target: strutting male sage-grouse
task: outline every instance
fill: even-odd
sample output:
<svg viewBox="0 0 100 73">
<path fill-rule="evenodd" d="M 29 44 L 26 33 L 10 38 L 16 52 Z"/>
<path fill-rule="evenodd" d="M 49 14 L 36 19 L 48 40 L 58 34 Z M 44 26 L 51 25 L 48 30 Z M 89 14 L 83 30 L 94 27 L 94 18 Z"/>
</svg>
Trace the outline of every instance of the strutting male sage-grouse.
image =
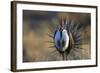
<svg viewBox="0 0 100 73">
<path fill-rule="evenodd" d="M 79 26 L 74 24 L 73 21 L 69 23 L 68 23 L 66 19 L 65 19 L 61 21 L 60 22 L 60 26 L 55 30 L 53 39 L 54 41 L 54 45 L 57 51 L 62 55 L 62 59 L 65 60 L 67 60 L 67 56 L 73 48 L 80 48 L 78 45 L 80 44 L 82 39 L 81 34 L 79 34 L 80 30 L 80 27 Z"/>
</svg>

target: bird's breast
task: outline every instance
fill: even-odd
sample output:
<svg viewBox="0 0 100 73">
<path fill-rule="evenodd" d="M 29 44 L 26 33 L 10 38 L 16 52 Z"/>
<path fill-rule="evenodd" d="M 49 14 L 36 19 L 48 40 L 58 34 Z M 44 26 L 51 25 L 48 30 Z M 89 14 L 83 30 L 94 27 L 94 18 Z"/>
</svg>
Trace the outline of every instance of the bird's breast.
<svg viewBox="0 0 100 73">
<path fill-rule="evenodd" d="M 65 29 L 61 30 L 63 31 L 57 30 L 55 31 L 54 38 L 54 42 L 55 46 L 59 52 L 64 52 L 66 49 L 67 51 L 67 49 L 69 45 L 69 35 L 67 30 Z"/>
</svg>

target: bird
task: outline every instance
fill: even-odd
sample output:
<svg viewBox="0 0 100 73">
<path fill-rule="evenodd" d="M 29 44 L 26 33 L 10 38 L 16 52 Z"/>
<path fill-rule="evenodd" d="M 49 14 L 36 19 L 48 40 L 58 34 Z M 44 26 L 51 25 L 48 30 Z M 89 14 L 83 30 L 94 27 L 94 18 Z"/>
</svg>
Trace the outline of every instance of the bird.
<svg viewBox="0 0 100 73">
<path fill-rule="evenodd" d="M 70 54 L 71 50 L 75 49 L 73 50 L 80 49 L 85 49 L 80 46 L 81 45 L 86 43 L 82 43 L 84 42 L 82 41 L 86 39 L 83 37 L 81 32 L 83 29 L 81 25 L 82 24 L 77 24 L 73 21 L 75 20 L 68 20 L 65 18 L 57 21 L 59 21 L 59 25 L 58 23 L 57 27 L 55 27 L 55 29 L 52 35 L 50 34 L 47 35 L 54 40 L 52 41 L 54 42 L 48 41 L 49 43 L 53 43 L 53 46 L 48 47 L 51 48 L 55 49 L 54 50 L 55 52 L 55 50 L 62 56 L 62 60 L 68 60 L 68 55 Z"/>
<path fill-rule="evenodd" d="M 64 20 L 60 21 L 60 25 L 54 32 L 53 41 L 54 39 L 54 46 L 59 53 L 60 54 L 62 55 L 62 59 L 65 60 L 67 60 L 67 57 L 70 52 L 73 48 L 79 48 L 80 49 L 79 45 L 81 44 L 82 40 L 82 35 L 78 32 L 80 32 L 80 27 L 79 26 L 74 24 L 73 21 L 69 23 L 68 23 L 66 19 L 62 19 Z"/>
</svg>

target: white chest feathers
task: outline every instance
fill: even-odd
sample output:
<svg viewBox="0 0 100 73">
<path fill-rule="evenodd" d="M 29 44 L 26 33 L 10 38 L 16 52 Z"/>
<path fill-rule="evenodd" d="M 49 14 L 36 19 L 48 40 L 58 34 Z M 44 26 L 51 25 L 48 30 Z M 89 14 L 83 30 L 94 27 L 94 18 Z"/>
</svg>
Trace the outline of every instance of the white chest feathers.
<svg viewBox="0 0 100 73">
<path fill-rule="evenodd" d="M 54 37 L 54 41 L 55 47 L 56 47 L 58 51 L 63 52 L 66 50 L 67 50 L 67 49 L 69 45 L 69 35 L 67 30 L 65 29 L 61 30 L 63 31 L 57 30 L 55 32 Z"/>
</svg>

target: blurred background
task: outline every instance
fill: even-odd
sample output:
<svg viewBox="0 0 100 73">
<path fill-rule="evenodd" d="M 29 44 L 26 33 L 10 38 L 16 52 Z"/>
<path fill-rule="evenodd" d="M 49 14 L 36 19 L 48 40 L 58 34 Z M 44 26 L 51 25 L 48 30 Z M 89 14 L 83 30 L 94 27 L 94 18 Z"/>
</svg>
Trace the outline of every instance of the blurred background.
<svg viewBox="0 0 100 73">
<path fill-rule="evenodd" d="M 60 12 L 44 11 L 39 11 L 27 10 L 23 10 L 23 62 L 30 62 L 47 61 L 60 61 L 62 60 L 62 56 L 57 52 L 55 47 L 53 47 L 54 45 L 52 36 L 53 36 L 55 30 L 59 25 L 59 20 L 63 18 L 67 18 L 68 22 L 69 21 L 73 20 L 76 25 L 79 25 L 84 29 L 79 32 L 82 33 L 82 37 L 86 38 L 82 41 L 86 44 L 82 44 L 81 47 L 84 49 L 72 49 L 68 56 L 68 60 L 75 60 L 90 59 L 91 57 L 91 46 L 90 48 L 91 44 L 90 42 L 91 38 L 91 17 L 89 13 L 82 13 Z"/>
</svg>

